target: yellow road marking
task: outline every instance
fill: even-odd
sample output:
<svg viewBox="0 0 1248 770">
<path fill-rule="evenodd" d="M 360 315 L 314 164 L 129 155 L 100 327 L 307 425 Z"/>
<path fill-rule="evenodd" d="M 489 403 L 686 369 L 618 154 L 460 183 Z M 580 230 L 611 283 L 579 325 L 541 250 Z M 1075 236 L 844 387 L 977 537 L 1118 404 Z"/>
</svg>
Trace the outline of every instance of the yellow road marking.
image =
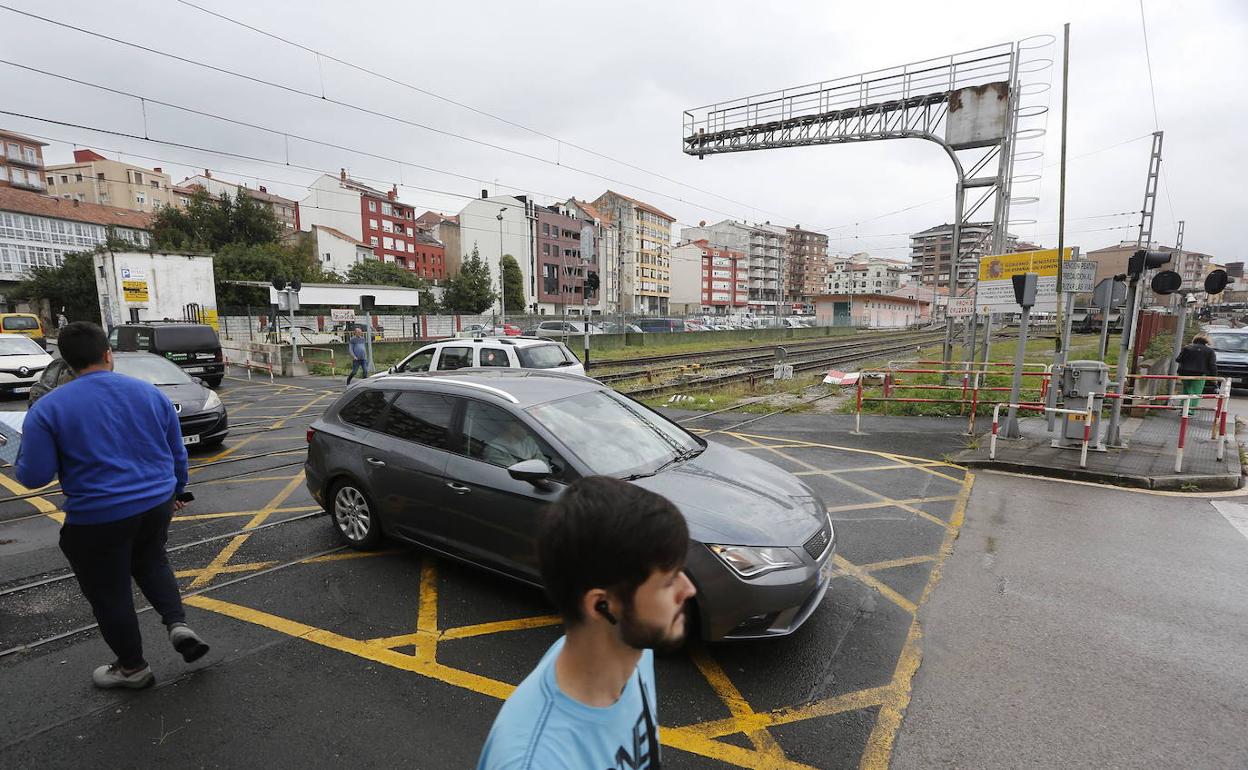
<svg viewBox="0 0 1248 770">
<path fill-rule="evenodd" d="M 697 734 L 706 738 L 715 738 L 751 729 L 761 729 L 881 705 L 893 696 L 894 686 L 890 684 L 884 686 L 855 691 L 798 707 L 787 707 L 768 712 L 754 713 L 745 717 L 733 717 L 685 726 L 676 729 Z"/>
<path fill-rule="evenodd" d="M 862 448 L 837 445 L 810 441 L 805 442 L 809 447 L 824 448 L 859 454 L 868 454 L 891 460 L 902 462 L 911 461 L 917 463 L 943 465 L 952 468 L 961 469 L 958 465 L 938 461 L 928 458 L 900 454 Z M 765 435 L 740 433 L 733 432 L 724 434 L 744 439 L 748 438 L 779 442 L 794 442 L 792 438 Z"/>
<path fill-rule="evenodd" d="M 901 500 L 892 500 L 888 499 L 870 503 L 857 503 L 834 506 L 828 506 L 826 510 L 830 513 L 858 510 L 862 510 L 893 506 L 899 503 L 909 505 L 936 502 L 946 502 L 956 500 L 958 496 L 935 496 L 937 497 L 912 498 Z"/>
<path fill-rule="evenodd" d="M 887 465 L 862 466 L 849 468 L 822 470 L 813 470 L 794 472 L 794 475 L 802 476 L 813 475 L 833 475 L 842 473 L 908 469 L 922 469 L 919 465 L 908 463 L 896 463 Z M 961 479 L 953 479 L 942 474 L 938 474 L 957 483 L 961 483 Z M 756 448 L 786 448 L 788 447 L 758 447 Z"/>
<path fill-rule="evenodd" d="M 834 563 L 846 574 L 854 578 L 860 582 L 872 588 L 909 613 L 915 613 L 916 605 L 896 591 L 871 575 L 862 568 L 848 561 L 838 554 L 833 557 Z"/>
<path fill-rule="evenodd" d="M 275 561 L 266 561 L 262 562 L 258 562 L 221 566 L 213 570 L 213 575 L 235 573 L 253 571 L 263 569 L 279 563 Z M 206 571 L 205 569 L 187 569 L 178 571 L 174 573 L 176 578 L 194 577 L 198 577 Z"/>
<path fill-rule="evenodd" d="M 287 481 L 296 476 L 288 475 L 286 476 L 259 476 L 243 478 L 228 478 L 196 482 L 200 485 L 219 484 L 241 484 L 265 481 Z"/>
<path fill-rule="evenodd" d="M 922 632 L 916 611 L 892 678 L 896 692 L 895 697 L 881 707 L 860 761 L 860 770 L 888 770 L 896 735 L 909 702 L 913 677 L 921 661 L 921 646 Z M 963 523 L 966 509 L 974 482 L 974 474 L 968 471 L 951 520 L 951 527 L 946 533 L 935 563 L 918 603 L 923 605 L 940 579 L 944 562 L 952 551 L 955 538 Z"/>
<path fill-rule="evenodd" d="M 919 564 L 935 561 L 936 555 L 921 555 L 917 556 L 909 557 L 858 565 L 861 570 L 869 572 Z"/>
<path fill-rule="evenodd" d="M 65 515 L 56 505 L 41 496 L 35 496 L 26 499 L 39 512 L 46 515 L 51 519 L 60 523 L 64 523 Z M 0 484 L 16 495 L 23 495 L 39 490 L 31 490 L 0 472 Z M 46 489 L 56 482 L 52 482 L 39 489 Z"/>
<path fill-rule="evenodd" d="M 755 713 L 748 703 L 720 666 L 701 645 L 695 645 L 688 650 L 692 661 L 734 718 L 742 720 L 752 717 Z M 783 761 L 787 758 L 776 740 L 766 729 L 759 728 L 743 731 L 750 742 L 761 754 L 771 759 Z"/>
<path fill-rule="evenodd" d="M 560 625 L 563 621 L 559 615 L 545 615 L 502 621 L 483 623 L 447 629 L 441 633 L 441 639 L 446 640 L 460 639 L 490 634 Z"/>
<path fill-rule="evenodd" d="M 438 587 L 437 568 L 432 559 L 427 558 L 422 561 L 419 605 L 417 621 L 417 632 L 418 638 L 414 641 L 417 657 L 430 663 L 436 663 L 436 647 L 438 639 Z"/>
<path fill-rule="evenodd" d="M 221 568 L 226 565 L 241 546 L 247 541 L 251 533 L 242 533 L 234 537 L 201 572 L 188 587 L 194 589 L 210 583 L 215 575 L 221 572 Z M 256 512 L 252 519 L 242 529 L 253 529 L 263 523 L 298 487 L 304 474 L 300 472 L 262 509 Z"/>
<path fill-rule="evenodd" d="M 310 564 L 332 562 L 398 554 L 405 552 L 399 549 L 386 549 L 388 550 L 364 551 L 350 551 L 338 553 L 307 559 L 304 563 Z"/>
<path fill-rule="evenodd" d="M 173 517 L 172 521 L 176 522 L 248 516 L 255 516 L 258 511 L 237 511 L 231 512 L 200 514 Z M 321 509 L 321 506 L 300 506 L 275 508 L 271 513 L 293 513 L 308 512 Z"/>
</svg>

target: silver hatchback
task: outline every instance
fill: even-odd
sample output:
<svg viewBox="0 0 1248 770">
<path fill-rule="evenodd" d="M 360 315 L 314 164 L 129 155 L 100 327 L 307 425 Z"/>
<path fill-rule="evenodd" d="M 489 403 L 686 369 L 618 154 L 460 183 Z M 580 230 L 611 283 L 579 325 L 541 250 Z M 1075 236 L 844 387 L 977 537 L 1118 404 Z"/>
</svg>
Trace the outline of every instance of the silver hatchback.
<svg viewBox="0 0 1248 770">
<path fill-rule="evenodd" d="M 382 376 L 363 382 L 344 393 L 310 428 L 306 478 L 311 495 L 327 509 L 338 537 L 355 548 L 372 548 L 385 537 L 412 543 L 534 585 L 540 584 L 535 543 L 542 510 L 578 477 L 605 474 L 626 479 L 671 499 L 686 517 L 691 536 L 686 570 L 698 589 L 696 601 L 701 637 L 711 640 L 785 635 L 797 629 L 819 605 L 829 585 L 836 536 L 822 499 L 797 477 L 746 453 L 703 440 L 654 411 L 590 379 L 548 372 L 500 369 Z"/>
</svg>

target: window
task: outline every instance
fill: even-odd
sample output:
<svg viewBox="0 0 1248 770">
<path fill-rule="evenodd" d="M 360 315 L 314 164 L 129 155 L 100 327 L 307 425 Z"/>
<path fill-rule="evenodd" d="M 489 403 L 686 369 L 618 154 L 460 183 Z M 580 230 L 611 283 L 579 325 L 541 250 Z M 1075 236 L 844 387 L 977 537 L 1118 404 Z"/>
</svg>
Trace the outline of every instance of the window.
<svg viewBox="0 0 1248 770">
<path fill-rule="evenodd" d="M 151 180 L 150 185 L 153 189 L 159 189 L 159 181 L 152 181 Z M 81 175 L 79 175 L 79 181 L 81 181 Z"/>
<path fill-rule="evenodd" d="M 395 249 L 399 251 L 404 251 L 406 248 L 406 242 L 402 239 L 395 239 Z"/>
<path fill-rule="evenodd" d="M 550 232 L 549 223 L 542 223 L 542 229 L 543 235 L 549 236 Z"/>
<path fill-rule="evenodd" d="M 432 360 L 436 349 L 430 348 L 430 349 L 419 351 L 397 367 L 395 371 L 407 371 L 412 372 L 429 371 Z"/>
<path fill-rule="evenodd" d="M 61 183 L 63 184 L 67 184 L 68 182 L 68 175 L 61 175 Z"/>
<path fill-rule="evenodd" d="M 136 172 L 132 172 L 133 176 L 133 183 L 141 185 L 143 182 L 143 176 L 141 172 L 134 171 Z"/>
<path fill-rule="evenodd" d="M 136 195 L 136 203 L 141 204 L 146 204 L 146 196 L 144 192 L 137 192 Z"/>
<path fill-rule="evenodd" d="M 464 417 L 463 432 L 466 456 L 505 468 L 523 461 L 533 459 L 545 461 L 557 477 L 563 473 L 564 466 L 552 449 L 514 416 L 495 406 L 469 400 Z"/>
<path fill-rule="evenodd" d="M 383 239 L 383 247 L 388 250 L 394 250 L 394 242 L 393 238 L 387 237 Z"/>
<path fill-rule="evenodd" d="M 437 368 L 440 371 L 448 371 L 472 366 L 472 349 L 468 347 L 444 347 L 441 351 Z"/>
<path fill-rule="evenodd" d="M 371 212 L 377 212 L 377 205 L 375 201 L 369 199 L 368 204 L 368 210 Z"/>
<path fill-rule="evenodd" d="M 378 247 L 378 237 L 374 236 L 370 236 L 369 240 L 372 247 Z"/>
<path fill-rule="evenodd" d="M 538 369 L 548 369 L 566 366 L 574 362 L 575 358 L 561 343 L 548 344 L 517 348 L 520 363 L 523 368 Z M 541 325 L 545 328 L 545 324 Z"/>
<path fill-rule="evenodd" d="M 480 367 L 510 367 L 510 362 L 506 350 L 492 347 L 490 348 L 481 348 L 479 352 Z"/>
<path fill-rule="evenodd" d="M 77 182 L 82 182 L 83 180 L 83 175 L 80 173 L 76 173 L 75 176 Z"/>
<path fill-rule="evenodd" d="M 378 220 L 374 218 L 370 218 L 369 225 L 370 229 L 375 230 L 379 229 Z"/>
<path fill-rule="evenodd" d="M 389 216 L 393 216 L 393 208 L 390 203 L 386 202 L 382 202 L 382 214 Z"/>
<path fill-rule="evenodd" d="M 38 157 L 35 149 L 28 147 L 22 147 L 23 155 L 26 161 L 33 164 L 38 162 Z"/>
<path fill-rule="evenodd" d="M 8 149 L 7 153 L 9 158 L 13 160 L 21 160 L 21 146 L 14 143 L 8 144 Z"/>
<path fill-rule="evenodd" d="M 387 395 L 384 391 L 374 390 L 366 390 L 341 409 L 338 416 L 345 422 L 365 428 L 373 428 L 378 418 L 386 407 Z"/>
<path fill-rule="evenodd" d="M 51 186 L 55 184 L 55 177 L 51 176 L 47 177 L 47 182 L 49 186 Z"/>
<path fill-rule="evenodd" d="M 382 232 L 391 233 L 394 231 L 393 224 L 388 220 L 382 220 L 381 225 Z"/>
<path fill-rule="evenodd" d="M 383 432 L 401 439 L 418 443 L 438 449 L 449 449 L 449 428 L 454 412 L 455 402 L 451 398 L 435 394 L 409 391 L 400 393 L 393 402 L 381 428 Z"/>
</svg>

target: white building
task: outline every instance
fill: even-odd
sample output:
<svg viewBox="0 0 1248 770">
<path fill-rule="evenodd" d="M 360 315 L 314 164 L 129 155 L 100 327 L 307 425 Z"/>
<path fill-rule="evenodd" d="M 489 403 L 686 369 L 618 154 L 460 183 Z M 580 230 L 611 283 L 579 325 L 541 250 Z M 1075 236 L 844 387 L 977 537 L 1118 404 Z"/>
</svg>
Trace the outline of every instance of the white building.
<svg viewBox="0 0 1248 770">
<path fill-rule="evenodd" d="M 764 315 L 778 314 L 782 296 L 781 277 L 784 267 L 785 250 L 788 234 L 786 228 L 764 223 L 749 224 L 730 220 L 725 220 L 713 225 L 683 228 L 681 232 L 681 242 L 703 240 L 747 255 L 748 265 L 749 310 Z"/>
<path fill-rule="evenodd" d="M 354 265 L 369 259 L 376 259 L 372 247 L 367 243 L 328 226 L 322 225 L 313 225 L 310 235 L 314 240 L 314 251 L 323 269 L 333 271 L 344 278 Z"/>
<path fill-rule="evenodd" d="M 34 266 L 60 266 L 66 253 L 84 251 L 106 243 L 109 228 L 113 229 L 114 236 L 144 248 L 151 242 L 147 230 L 150 224 L 150 214 L 102 205 L 63 199 L 9 187 L 0 187 L 0 281 L 16 282 L 26 279 Z"/>
<path fill-rule="evenodd" d="M 132 321 L 199 319 L 217 329 L 217 312 L 213 256 L 209 254 L 176 254 L 144 252 L 105 251 L 94 255 L 95 279 L 104 328 Z"/>
<path fill-rule="evenodd" d="M 260 186 L 256 189 L 214 177 L 209 169 L 205 169 L 203 173 L 184 179 L 177 187 L 182 188 L 202 187 L 214 198 L 224 193 L 235 199 L 241 193 L 246 194 L 261 205 L 268 207 L 283 226 L 291 230 L 299 230 L 299 205 L 296 201 L 270 193 L 265 186 Z"/>
<path fill-rule="evenodd" d="M 523 196 L 504 196 L 481 197 L 470 201 L 459 213 L 461 251 L 467 256 L 475 249 L 488 268 L 492 287 L 496 293 L 500 293 L 501 256 L 508 253 L 515 258 L 521 270 L 525 292 L 524 304 L 526 308 L 533 303 L 536 292 L 533 230 L 532 223 L 535 217 L 532 201 Z M 502 312 L 501 298 L 495 305 L 496 312 Z"/>
<path fill-rule="evenodd" d="M 909 270 L 909 265 L 882 259 L 871 258 L 865 254 L 856 254 L 851 257 L 834 259 L 825 280 L 825 286 L 827 294 L 888 294 L 900 288 Z"/>
</svg>

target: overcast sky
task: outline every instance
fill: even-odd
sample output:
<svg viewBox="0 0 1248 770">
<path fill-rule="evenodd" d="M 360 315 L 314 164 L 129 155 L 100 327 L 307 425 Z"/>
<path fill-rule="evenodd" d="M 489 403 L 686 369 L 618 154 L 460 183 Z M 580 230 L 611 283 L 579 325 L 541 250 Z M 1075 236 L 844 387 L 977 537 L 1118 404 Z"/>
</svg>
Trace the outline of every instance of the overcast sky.
<svg viewBox="0 0 1248 770">
<path fill-rule="evenodd" d="M 1158 118 L 1154 118 L 1139 0 L 1029 4 L 994 1 L 855 3 L 808 2 L 626 3 L 477 2 L 461 3 L 193 0 L 197 5 L 530 129 L 510 124 L 327 60 L 172 0 L 1 0 L 5 5 L 215 66 L 237 71 L 522 153 L 530 158 L 161 57 L 0 10 L 1 59 L 275 130 L 272 134 L 161 106 L 137 100 L 0 64 L 4 110 L 274 161 L 268 164 L 2 114 L 0 127 L 56 139 L 45 151 L 47 163 L 67 162 L 75 145 L 171 172 L 175 182 L 201 168 L 296 198 L 317 173 L 297 166 L 334 171 L 341 167 L 379 187 L 398 182 L 402 200 L 452 214 L 484 187 L 506 193 L 529 192 L 540 202 L 597 196 L 608 187 L 647 201 L 689 225 L 729 217 L 828 230 L 833 251 L 905 258 L 907 234 L 952 219 L 954 172 L 944 152 L 933 142 L 906 140 L 729 154 L 698 160 L 680 152 L 681 111 L 698 105 L 1046 34 L 1058 42 L 1028 55 L 1055 60 L 1023 80 L 1054 87 L 1024 100 L 1051 110 L 1029 124 L 1048 131 L 1018 150 L 1043 150 L 1043 157 L 1017 166 L 1016 174 L 1041 177 L 1014 190 L 1041 202 L 1012 209 L 1012 233 L 1051 247 L 1056 242 L 1062 22 L 1072 22 L 1067 242 L 1088 250 L 1136 237 L 1152 130 L 1165 130 L 1163 175 L 1153 238 L 1172 245 L 1178 219 L 1186 220 L 1185 246 L 1227 261 L 1248 257 L 1241 232 L 1247 175 L 1248 3 L 1238 0 L 1175 3 L 1144 0 Z M 282 136 L 283 132 L 338 145 L 338 149 Z M 590 155 L 539 132 L 611 157 Z"/>
</svg>

